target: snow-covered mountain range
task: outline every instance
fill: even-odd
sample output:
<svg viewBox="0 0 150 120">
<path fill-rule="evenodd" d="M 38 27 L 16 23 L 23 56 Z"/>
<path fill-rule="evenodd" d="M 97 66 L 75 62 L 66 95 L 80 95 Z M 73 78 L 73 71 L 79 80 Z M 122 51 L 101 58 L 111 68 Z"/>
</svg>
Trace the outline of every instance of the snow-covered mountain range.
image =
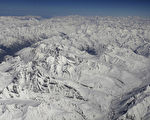
<svg viewBox="0 0 150 120">
<path fill-rule="evenodd" d="M 48 19 L 44 19 L 40 17 L 33 17 L 29 16 L 21 17 L 13 17 L 0 17 L 0 120 L 150 120 L 150 19 L 137 17 L 101 17 L 97 16 L 91 17 L 76 16 L 56 17 Z"/>
</svg>

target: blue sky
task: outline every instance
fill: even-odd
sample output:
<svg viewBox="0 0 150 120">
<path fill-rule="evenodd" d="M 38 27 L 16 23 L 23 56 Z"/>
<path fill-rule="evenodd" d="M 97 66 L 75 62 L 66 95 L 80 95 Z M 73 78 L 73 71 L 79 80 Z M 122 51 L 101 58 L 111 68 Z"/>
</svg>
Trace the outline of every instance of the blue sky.
<svg viewBox="0 0 150 120">
<path fill-rule="evenodd" d="M 29 15 L 47 17 L 58 16 L 75 15 L 94 16 L 92 15 L 109 16 L 146 16 L 150 17 L 150 0 L 0 0 L 0 16 L 20 16 Z"/>
</svg>

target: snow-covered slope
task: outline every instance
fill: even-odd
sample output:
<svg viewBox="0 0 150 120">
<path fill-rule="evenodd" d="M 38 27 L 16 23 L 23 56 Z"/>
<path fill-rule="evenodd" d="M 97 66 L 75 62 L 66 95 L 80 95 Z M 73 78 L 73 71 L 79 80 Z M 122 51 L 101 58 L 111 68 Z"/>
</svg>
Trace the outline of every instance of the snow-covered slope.
<svg viewBox="0 0 150 120">
<path fill-rule="evenodd" d="M 68 16 L 66 17 L 59 17 L 48 19 L 43 19 L 39 17 L 0 17 L 0 58 L 1 62 L 0 67 L 0 116 L 0 120 L 82 120 L 124 120 L 128 119 L 137 120 L 143 119 L 146 120 L 150 120 L 150 112 L 149 108 L 150 104 L 149 100 L 150 70 L 150 19 L 135 17 L 130 17 L 126 18 L 122 17 L 96 17 Z"/>
</svg>

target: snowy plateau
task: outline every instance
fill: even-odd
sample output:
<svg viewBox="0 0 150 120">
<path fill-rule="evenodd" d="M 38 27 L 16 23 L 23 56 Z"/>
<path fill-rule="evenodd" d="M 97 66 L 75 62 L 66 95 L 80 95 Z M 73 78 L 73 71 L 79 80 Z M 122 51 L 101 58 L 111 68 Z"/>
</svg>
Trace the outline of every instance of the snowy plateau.
<svg viewBox="0 0 150 120">
<path fill-rule="evenodd" d="M 0 17 L 0 120 L 150 120 L 150 18 L 132 17 L 103 17 L 97 16 L 85 17 L 76 15 L 73 16 L 46 18 L 28 16 L 16 17 L 14 16 Z"/>
</svg>

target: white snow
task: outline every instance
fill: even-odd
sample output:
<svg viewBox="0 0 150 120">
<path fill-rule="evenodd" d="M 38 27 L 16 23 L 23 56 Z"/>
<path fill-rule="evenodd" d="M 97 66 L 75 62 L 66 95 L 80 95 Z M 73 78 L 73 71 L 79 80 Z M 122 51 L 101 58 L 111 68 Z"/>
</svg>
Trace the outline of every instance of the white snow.
<svg viewBox="0 0 150 120">
<path fill-rule="evenodd" d="M 98 16 L 92 17 L 75 16 L 59 17 L 49 19 L 45 19 L 29 16 L 31 17 L 0 17 L 0 92 L 0 120 L 117 120 L 128 120 L 126 119 L 138 120 L 142 119 L 146 120 L 150 119 L 150 112 L 149 108 L 150 104 L 149 99 L 150 71 L 150 40 L 149 36 L 150 26 L 150 19 L 135 17 L 102 17 Z"/>
</svg>

